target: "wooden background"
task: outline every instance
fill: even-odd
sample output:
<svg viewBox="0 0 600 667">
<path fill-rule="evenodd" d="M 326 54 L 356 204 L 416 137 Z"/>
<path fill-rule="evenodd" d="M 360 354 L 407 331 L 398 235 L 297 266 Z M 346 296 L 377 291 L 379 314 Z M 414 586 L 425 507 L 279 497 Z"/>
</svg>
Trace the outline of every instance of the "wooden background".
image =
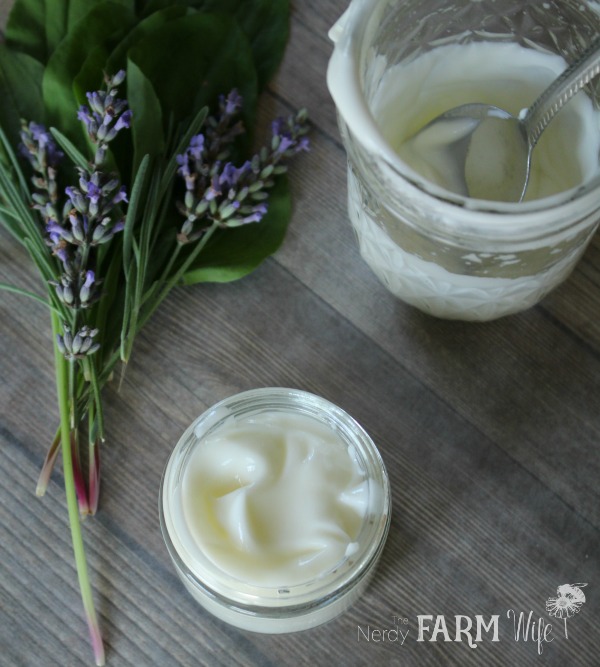
<svg viewBox="0 0 600 667">
<path fill-rule="evenodd" d="M 140 336 L 123 388 L 106 391 L 108 440 L 104 448 L 101 510 L 83 528 L 109 665 L 114 666 L 434 666 L 596 666 L 600 664 L 599 474 L 600 470 L 600 239 L 597 235 L 570 279 L 539 305 L 525 313 L 488 324 L 445 322 L 421 314 L 389 295 L 360 258 L 346 213 L 345 154 L 338 135 L 334 108 L 324 82 L 331 45 L 326 32 L 346 6 L 344 0 L 294 0 L 291 38 L 284 64 L 262 102 L 262 120 L 307 105 L 313 122 L 312 152 L 296 163 L 292 173 L 295 213 L 282 249 L 249 277 L 237 283 L 177 289 Z M 159 481 L 169 453 L 186 426 L 212 403 L 234 393 L 259 386 L 290 386 L 318 393 L 349 411 L 373 435 L 391 476 L 394 508 L 391 531 L 378 572 L 366 595 L 342 617 L 318 629 L 294 635 L 265 636 L 239 631 L 214 619 L 197 606 L 179 582 L 162 541 L 157 512 Z M 1 293 L 0 314 L 0 664 L 8 667 L 92 664 L 73 562 L 60 465 L 43 500 L 34 496 L 37 476 L 57 421 L 49 322 L 45 308 L 15 295 Z M 455 615 L 500 614 L 500 642 L 482 641 L 475 650 L 464 643 L 415 642 L 417 614 L 444 614 L 452 631 Z M 564 638 L 562 622 L 546 616 L 545 603 L 560 584 L 586 582 L 587 600 Z M 22 250 L 4 232 L 0 236 L 0 280 L 39 291 L 39 280 Z M 507 609 L 529 612 L 552 623 L 554 639 L 539 656 L 535 643 L 514 640 Z M 409 636 L 405 643 L 359 641 L 358 628 L 391 629 L 394 616 L 408 618 Z M 4 21 L 10 0 L 0 2 Z"/>
</svg>

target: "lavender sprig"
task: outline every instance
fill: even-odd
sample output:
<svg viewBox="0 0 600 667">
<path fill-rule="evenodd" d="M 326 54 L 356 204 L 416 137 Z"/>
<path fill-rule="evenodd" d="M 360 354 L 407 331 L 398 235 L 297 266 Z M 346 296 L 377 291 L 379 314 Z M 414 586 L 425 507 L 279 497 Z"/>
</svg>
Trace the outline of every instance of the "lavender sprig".
<svg viewBox="0 0 600 667">
<path fill-rule="evenodd" d="M 184 154 L 177 156 L 179 176 L 184 180 L 186 190 L 183 202 L 178 203 L 178 209 L 185 219 L 177 238 L 181 245 L 197 241 L 214 222 L 225 229 L 261 221 L 268 209 L 268 191 L 275 184 L 274 177 L 287 172 L 287 166 L 283 162 L 301 151 L 308 150 L 309 144 L 307 137 L 307 115 L 304 110 L 287 119 L 279 118 L 272 123 L 272 136 L 269 148 L 265 147 L 238 168 L 229 160 L 232 141 L 244 130 L 238 118 L 242 100 L 236 90 L 220 100 L 220 116 L 208 118 L 206 131 L 192 137 L 188 148 Z"/>
<path fill-rule="evenodd" d="M 55 334 L 57 379 L 61 417 L 60 436 L 64 461 L 65 481 L 73 543 L 83 602 L 97 664 L 104 665 L 104 651 L 92 596 L 78 516 L 95 512 L 98 502 L 100 471 L 99 444 L 103 437 L 103 422 L 100 389 L 96 367 L 89 359 L 101 348 L 97 338 L 99 330 L 87 323 L 89 309 L 100 299 L 102 279 L 96 275 L 97 251 L 99 246 L 109 243 L 124 227 L 124 218 L 120 210 L 121 204 L 127 203 L 127 194 L 117 178 L 104 169 L 108 147 L 122 129 L 130 127 L 131 115 L 126 101 L 117 98 L 117 88 L 124 80 L 126 74 L 122 71 L 105 79 L 105 90 L 88 93 L 89 108 L 82 105 L 77 115 L 85 126 L 90 140 L 95 146 L 94 158 L 87 168 L 78 167 L 78 183 L 65 188 L 63 205 L 57 179 L 62 155 L 51 134 L 41 125 L 32 123 L 22 125 L 20 150 L 33 170 L 32 207 L 37 210 L 43 222 L 46 242 L 61 266 L 57 280 L 50 281 L 58 301 L 65 307 L 63 317 L 53 313 L 53 329 Z M 89 468 L 87 489 L 80 463 L 78 427 L 81 420 L 78 398 L 79 388 L 75 373 L 76 363 L 81 365 L 81 377 L 90 385 L 88 402 L 83 411 L 88 420 Z M 52 464 L 56 458 L 57 444 L 55 440 L 43 467 L 37 492 L 44 493 Z"/>
<path fill-rule="evenodd" d="M 47 242 L 55 256 L 62 262 L 63 272 L 59 279 L 51 282 L 60 301 L 76 313 L 93 305 L 100 297 L 101 280 L 96 278 L 91 250 L 99 245 L 107 243 L 124 228 L 124 217 L 119 211 L 119 204 L 127 201 L 127 193 L 117 178 L 102 169 L 108 146 L 122 128 L 129 127 L 131 114 L 126 101 L 117 98 L 117 87 L 125 80 L 125 71 L 120 71 L 114 76 L 105 78 L 106 89 L 86 94 L 92 110 L 85 106 L 80 107 L 78 115 L 86 127 L 90 139 L 96 146 L 93 164 L 88 169 L 78 168 L 78 185 L 65 187 L 66 200 L 59 215 L 59 200 L 57 182 L 57 172 L 59 161 L 64 155 L 57 147 L 51 134 L 41 125 L 34 123 L 23 125 L 21 133 L 21 152 L 29 160 L 34 172 L 32 182 L 34 186 L 33 207 L 39 211 L 45 226 Z M 69 325 L 63 322 L 64 334 L 59 347 L 70 361 L 81 357 L 63 343 L 71 336 Z M 74 340 L 89 339 L 89 330 L 84 325 L 73 335 Z M 99 349 L 98 343 L 87 347 L 85 355 L 91 354 Z"/>
<path fill-rule="evenodd" d="M 234 142 L 245 130 L 241 121 L 242 98 L 236 90 L 220 97 L 217 113 L 205 119 L 203 131 L 193 136 L 183 154 L 155 161 L 148 155 L 143 157 L 132 184 L 130 205 L 127 191 L 106 166 L 109 146 L 133 120 L 126 100 L 118 98 L 118 89 L 126 76 L 123 71 L 105 79 L 104 89 L 87 93 L 87 103 L 77 111 L 94 151 L 89 162 L 66 137 L 53 127 L 51 134 L 41 124 L 22 124 L 20 150 L 33 171 L 31 207 L 43 224 L 41 231 L 35 218 L 25 207 L 29 235 L 39 233 L 35 252 L 49 284 L 61 425 L 44 464 L 37 491 L 43 494 L 60 444 L 63 457 L 65 485 L 74 551 L 84 607 L 98 665 L 104 662 L 102 639 L 94 608 L 80 526 L 80 517 L 95 512 L 98 504 L 100 476 L 99 447 L 104 438 L 101 390 L 119 359 L 127 363 L 135 336 L 173 287 L 183 279 L 216 231 L 260 222 L 268 211 L 270 191 L 279 175 L 287 171 L 286 162 L 300 151 L 308 150 L 306 112 L 272 122 L 270 142 L 249 160 L 237 165 L 232 158 Z M 171 233 L 169 210 L 173 205 L 171 183 L 176 161 L 184 195 L 176 207 L 185 219 L 177 234 Z M 115 326 L 106 327 L 110 302 L 101 302 L 105 287 L 111 290 L 124 288 L 115 301 L 119 306 L 116 325 L 121 325 L 119 346 L 114 334 Z M 77 180 L 66 188 L 59 185 L 63 155 L 55 138 L 77 170 Z M 80 426 L 87 421 L 88 477 L 82 470 Z M 109 245 L 124 230 L 124 245 Z M 205 112 L 198 112 L 193 126 L 198 129 Z M 53 258 L 43 255 L 45 241 Z M 182 247 L 197 242 L 185 253 Z"/>
</svg>

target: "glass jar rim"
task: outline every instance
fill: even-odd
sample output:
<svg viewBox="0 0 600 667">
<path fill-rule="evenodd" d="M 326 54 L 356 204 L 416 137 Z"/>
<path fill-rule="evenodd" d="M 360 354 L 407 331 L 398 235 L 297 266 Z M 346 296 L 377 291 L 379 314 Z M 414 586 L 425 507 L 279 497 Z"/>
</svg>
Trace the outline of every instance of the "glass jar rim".
<svg viewBox="0 0 600 667">
<path fill-rule="evenodd" d="M 391 519 L 391 493 L 387 471 L 375 444 L 364 430 L 350 415 L 334 404 L 316 395 L 299 390 L 274 387 L 267 387 L 243 392 L 222 400 L 201 414 L 184 432 L 170 456 L 164 471 L 159 494 L 159 511 L 161 528 L 168 551 L 178 570 L 195 588 L 214 600 L 258 613 L 268 613 L 268 609 L 276 609 L 279 614 L 284 608 L 291 614 L 318 599 L 322 605 L 337 599 L 356 583 L 366 577 L 378 560 L 386 539 Z M 311 580 L 289 586 L 262 586 L 237 579 L 224 571 L 206 557 L 199 563 L 196 559 L 199 553 L 189 554 L 179 539 L 171 510 L 171 497 L 180 485 L 184 467 L 192 450 L 205 435 L 212 432 L 233 415 L 289 410 L 312 417 L 334 429 L 344 442 L 353 446 L 370 484 L 368 509 L 357 539 L 359 550 L 350 557 L 354 562 L 347 568 L 341 567 L 345 559 L 332 569 Z M 377 503 L 377 513 L 373 512 L 372 503 Z"/>
</svg>

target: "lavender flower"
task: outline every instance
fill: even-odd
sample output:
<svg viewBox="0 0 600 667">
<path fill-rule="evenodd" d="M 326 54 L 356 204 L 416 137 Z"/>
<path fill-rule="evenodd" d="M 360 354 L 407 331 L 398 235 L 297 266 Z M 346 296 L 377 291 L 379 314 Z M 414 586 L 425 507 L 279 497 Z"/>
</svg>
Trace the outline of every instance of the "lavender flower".
<svg viewBox="0 0 600 667">
<path fill-rule="evenodd" d="M 115 76 L 105 78 L 106 90 L 94 91 L 86 94 L 89 106 L 83 105 L 79 109 L 77 116 L 84 124 L 89 138 L 97 146 L 95 156 L 95 165 L 103 164 L 106 154 L 108 144 L 115 139 L 119 132 L 123 129 L 129 128 L 131 124 L 132 112 L 128 109 L 127 101 L 117 98 L 117 87 L 125 80 L 125 73 L 122 69 Z"/>
<path fill-rule="evenodd" d="M 88 308 L 94 304 L 100 297 L 99 287 L 102 281 L 97 279 L 93 270 L 89 269 L 88 270 L 75 272 L 64 272 L 59 281 L 51 281 L 50 284 L 54 286 L 56 294 L 59 300 L 66 305 L 75 309 L 84 308 Z"/>
<path fill-rule="evenodd" d="M 30 163 L 36 173 L 42 176 L 48 168 L 55 169 L 64 155 L 58 148 L 51 134 L 43 125 L 32 122 L 28 124 L 22 121 L 21 132 L 20 130 L 21 143 L 19 147 L 20 152 Z M 39 183 L 35 186 L 39 188 Z"/>
<path fill-rule="evenodd" d="M 96 148 L 93 162 L 88 169 L 78 167 L 78 183 L 64 188 L 65 200 L 59 214 L 59 192 L 56 182 L 56 170 L 63 155 L 56 145 L 51 135 L 43 126 L 33 123 L 23 124 L 21 132 L 21 152 L 33 168 L 34 174 L 32 181 L 34 185 L 33 206 L 39 213 L 43 221 L 46 234 L 46 241 L 62 264 L 62 272 L 57 280 L 50 281 L 58 301 L 76 312 L 91 307 L 101 296 L 100 287 L 102 280 L 97 277 L 93 267 L 96 261 L 92 251 L 97 246 L 106 243 L 124 228 L 124 218 L 120 211 L 120 204 L 128 202 L 126 190 L 115 177 L 102 170 L 108 144 L 122 131 L 130 126 L 131 114 L 126 101 L 117 98 L 117 86 L 124 82 L 125 72 L 121 71 L 114 76 L 105 78 L 106 89 L 87 93 L 89 106 L 81 106 L 78 115 Z M 99 331 L 83 325 L 74 335 L 63 321 L 63 334 L 57 336 L 57 347 L 68 360 L 82 359 L 97 351 L 99 344 L 93 340 Z"/>
<path fill-rule="evenodd" d="M 94 342 L 94 338 L 99 333 L 98 329 L 92 329 L 86 325 L 82 327 L 73 335 L 72 331 L 67 325 L 63 325 L 63 334 L 57 334 L 56 341 L 59 349 L 66 359 L 70 361 L 77 359 L 82 359 L 96 352 L 100 347 L 99 343 Z"/>
<path fill-rule="evenodd" d="M 244 129 L 236 117 L 241 110 L 242 97 L 235 90 L 219 99 L 220 117 L 208 117 L 206 130 L 192 138 L 189 146 L 184 154 L 177 156 L 178 172 L 185 184 L 184 200 L 178 204 L 179 211 L 186 218 L 178 235 L 178 241 L 182 244 L 192 242 L 201 237 L 209 226 L 215 222 L 223 227 L 235 227 L 260 221 L 268 211 L 268 191 L 275 184 L 274 177 L 285 172 L 287 167 L 280 163 L 301 151 L 308 150 L 306 115 L 305 110 L 287 119 L 278 118 L 273 122 L 270 149 L 264 148 L 250 160 L 237 167 L 229 160 L 231 142 Z"/>
</svg>

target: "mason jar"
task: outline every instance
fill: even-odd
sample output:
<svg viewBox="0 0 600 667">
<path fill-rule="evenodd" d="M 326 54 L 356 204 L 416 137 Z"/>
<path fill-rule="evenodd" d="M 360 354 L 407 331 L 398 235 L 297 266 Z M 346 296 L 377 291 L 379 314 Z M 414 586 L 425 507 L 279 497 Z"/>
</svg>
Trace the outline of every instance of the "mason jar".
<svg viewBox="0 0 600 667">
<path fill-rule="evenodd" d="M 386 540 L 391 518 L 391 494 L 388 476 L 382 458 L 370 437 L 350 415 L 329 401 L 308 392 L 284 388 L 259 388 L 229 397 L 207 410 L 189 426 L 170 455 L 160 488 L 159 511 L 163 537 L 177 572 L 192 597 L 213 615 L 236 627 L 260 633 L 279 633 L 303 630 L 325 623 L 343 612 L 364 593 L 377 565 Z M 338 535 L 352 538 L 342 551 L 321 559 L 323 543 Z M 348 466 L 356 473 L 357 486 L 347 487 L 333 501 L 327 487 L 334 487 L 338 474 L 349 485 Z M 205 479 L 199 483 L 193 467 L 198 455 L 210 456 L 215 451 L 219 458 L 211 460 L 215 467 L 199 466 Z M 287 424 L 286 445 L 273 436 L 272 424 Z M 189 509 L 192 494 L 199 494 L 202 522 Z M 246 447 L 251 433 L 259 433 L 255 449 Z M 359 497 L 361 512 L 348 517 Z M 321 438 L 316 448 L 306 447 L 315 438 Z M 278 531 L 282 531 L 284 547 L 281 551 Z M 217 513 L 211 514 L 212 494 Z"/>
<path fill-rule="evenodd" d="M 598 83 L 593 81 L 553 121 L 532 153 L 538 165 L 540 187 L 530 187 L 523 202 L 498 202 L 469 198 L 440 186 L 400 159 L 394 139 L 395 123 L 410 117 L 402 131 L 416 131 L 441 112 L 465 102 L 504 103 L 514 115 L 530 103 L 600 33 L 600 16 L 593 3 L 582 0 L 480 0 L 354 0 L 329 33 L 335 45 L 328 69 L 328 85 L 337 109 L 340 129 L 348 160 L 348 208 L 363 258 L 390 291 L 409 304 L 438 317 L 465 320 L 489 320 L 527 309 L 567 278 L 589 242 L 600 220 L 600 120 Z M 511 99 L 506 97 L 513 84 L 512 74 L 528 76 Z M 544 174 L 548 164 L 553 167 L 553 190 L 544 191 Z M 437 85 L 427 87 L 435 54 L 443 54 L 436 65 Z M 390 82 L 408 85 L 407 94 L 393 97 Z M 549 62 L 548 67 L 530 66 L 532 58 Z M 511 55 L 506 60 L 495 58 L 494 53 Z M 427 98 L 427 109 L 418 106 Z"/>
</svg>

